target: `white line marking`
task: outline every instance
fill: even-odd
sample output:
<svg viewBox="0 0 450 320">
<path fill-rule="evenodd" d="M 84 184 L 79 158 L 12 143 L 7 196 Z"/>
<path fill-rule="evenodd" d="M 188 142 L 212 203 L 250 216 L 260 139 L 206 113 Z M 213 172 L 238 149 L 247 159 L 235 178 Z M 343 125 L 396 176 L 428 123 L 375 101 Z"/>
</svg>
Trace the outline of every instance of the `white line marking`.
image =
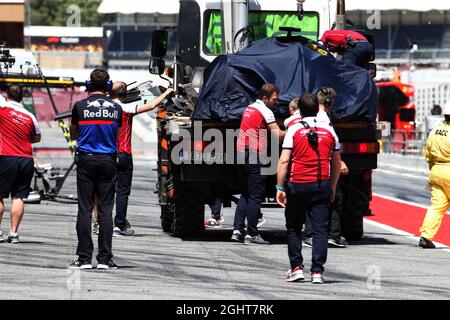
<svg viewBox="0 0 450 320">
<path fill-rule="evenodd" d="M 370 225 L 380 228 L 397 235 L 404 236 L 411 240 L 413 240 L 416 242 L 417 246 L 420 239 L 421 238 L 412 234 L 381 223 L 373 221 L 368 219 L 364 219 L 364 222 Z M 448 248 L 449 246 L 436 242 L 433 241 L 434 245 L 435 243 L 436 248 Z M 443 249 L 439 251 L 444 251 L 450 253 L 450 249 Z"/>
<path fill-rule="evenodd" d="M 375 196 L 392 201 L 393 201 L 409 205 L 425 209 L 428 209 L 429 207 L 424 205 L 411 202 L 404 200 L 398 199 L 388 196 L 382 195 L 377 193 L 373 193 L 373 196 Z M 449 211 L 445 214 L 450 215 Z"/>
<path fill-rule="evenodd" d="M 406 177 L 411 178 L 423 180 L 427 180 L 428 178 L 428 177 L 425 173 L 421 172 L 417 172 L 417 174 L 411 174 L 398 172 L 384 169 L 377 168 L 374 172 L 379 172 L 387 174 L 397 175 Z"/>
<path fill-rule="evenodd" d="M 382 195 L 377 193 L 373 193 L 373 196 L 376 196 L 384 199 L 393 201 L 409 205 L 426 209 L 428 209 L 428 206 L 411 202 L 405 200 L 397 199 L 393 197 Z"/>
</svg>

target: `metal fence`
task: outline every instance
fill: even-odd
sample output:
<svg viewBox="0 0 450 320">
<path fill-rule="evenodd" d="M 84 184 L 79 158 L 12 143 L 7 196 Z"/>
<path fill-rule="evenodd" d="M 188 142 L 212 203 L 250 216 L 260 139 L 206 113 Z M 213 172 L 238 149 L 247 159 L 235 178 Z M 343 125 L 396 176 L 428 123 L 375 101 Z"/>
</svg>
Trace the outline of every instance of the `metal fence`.
<svg viewBox="0 0 450 320">
<path fill-rule="evenodd" d="M 443 108 L 446 102 L 450 100 L 450 84 L 448 83 L 426 84 L 415 84 L 415 98 L 414 100 L 416 108 L 416 116 L 415 121 L 419 128 L 424 131 L 428 129 L 427 126 L 427 121 L 431 113 L 431 107 L 436 104 L 441 106 Z"/>
<path fill-rule="evenodd" d="M 420 49 L 414 52 L 410 52 L 410 50 L 406 49 L 380 49 L 376 51 L 376 64 L 406 64 L 410 63 L 419 64 L 435 64 L 450 63 L 450 49 Z"/>
<path fill-rule="evenodd" d="M 380 141 L 381 151 L 383 153 L 391 153 L 407 155 L 409 154 L 414 155 L 423 155 L 427 140 L 427 135 L 425 131 L 414 131 L 392 130 L 387 136 L 383 136 Z"/>
</svg>

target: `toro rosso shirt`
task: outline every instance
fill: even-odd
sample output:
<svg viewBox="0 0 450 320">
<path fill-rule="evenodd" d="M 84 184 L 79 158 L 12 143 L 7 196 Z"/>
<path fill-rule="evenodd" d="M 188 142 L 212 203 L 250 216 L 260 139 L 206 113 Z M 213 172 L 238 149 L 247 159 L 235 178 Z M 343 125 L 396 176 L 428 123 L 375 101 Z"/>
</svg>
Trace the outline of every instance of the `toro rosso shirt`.
<svg viewBox="0 0 450 320">
<path fill-rule="evenodd" d="M 316 150 L 312 148 L 308 141 L 306 134 L 309 130 L 317 128 L 317 132 L 319 137 L 319 144 L 318 149 L 320 156 L 321 175 L 320 180 L 326 181 L 330 179 L 330 160 L 332 151 L 340 151 L 340 144 L 337 136 L 333 128 L 327 122 L 319 121 L 314 117 L 307 117 L 303 119 L 312 129 L 306 129 L 301 122 L 295 124 L 288 129 L 283 144 L 283 149 L 292 149 L 291 160 L 291 166 L 289 176 L 289 182 L 298 183 L 312 183 L 318 181 L 319 167 L 319 156 Z"/>
<path fill-rule="evenodd" d="M 243 151 L 247 148 L 250 148 L 254 153 L 264 154 L 267 147 L 267 131 L 268 125 L 276 121 L 274 114 L 262 101 L 258 99 L 243 112 L 239 135 L 237 143 L 237 151 Z"/>
<path fill-rule="evenodd" d="M 78 151 L 85 153 L 89 153 L 112 154 L 117 152 L 117 134 L 122 122 L 122 109 L 120 105 L 116 103 L 105 95 L 99 94 L 95 94 L 86 99 L 80 101 L 75 104 L 72 111 L 72 124 L 78 126 Z"/>
<path fill-rule="evenodd" d="M 40 128 L 35 116 L 24 108 L 21 104 L 14 101 L 5 101 L 4 99 L 0 99 L 0 156 L 9 156 L 18 157 L 33 158 L 32 149 L 31 136 L 40 134 Z"/>
</svg>

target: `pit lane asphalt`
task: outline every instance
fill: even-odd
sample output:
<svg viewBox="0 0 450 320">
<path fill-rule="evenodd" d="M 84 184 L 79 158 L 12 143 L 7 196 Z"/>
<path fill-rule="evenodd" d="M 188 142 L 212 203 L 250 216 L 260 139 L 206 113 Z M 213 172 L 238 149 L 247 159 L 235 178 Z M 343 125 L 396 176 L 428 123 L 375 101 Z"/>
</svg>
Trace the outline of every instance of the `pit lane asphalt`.
<svg viewBox="0 0 450 320">
<path fill-rule="evenodd" d="M 282 299 L 450 299 L 450 278 L 446 276 L 450 271 L 450 253 L 444 250 L 425 250 L 417 248 L 417 243 L 409 238 L 369 224 L 365 224 L 365 236 L 362 241 L 352 243 L 345 249 L 329 249 L 329 253 L 325 276 L 327 283 L 323 285 L 313 285 L 308 281 L 301 283 L 286 283 L 282 277 L 289 267 L 287 253 L 283 211 L 279 209 L 263 209 L 267 222 L 261 229 L 262 236 L 272 243 L 266 246 L 247 246 L 230 242 L 234 207 L 224 209 L 225 224 L 223 229 L 206 231 L 200 238 L 181 240 L 161 231 L 158 204 L 155 192 L 156 176 L 151 156 L 135 157 L 135 167 L 132 193 L 129 208 L 129 220 L 137 232 L 134 238 L 113 238 L 114 261 L 120 266 L 119 270 L 101 271 L 94 270 L 82 271 L 67 270 L 69 264 L 75 257 L 77 239 L 75 229 L 77 206 L 43 201 L 40 205 L 28 205 L 20 230 L 21 243 L 14 245 L 0 242 L 0 299 L 223 299 Z M 71 174 L 63 192 L 75 192 L 75 177 Z M 6 210 L 2 225 L 4 233 L 9 225 L 9 201 L 5 200 Z M 306 270 L 310 267 L 311 248 L 304 248 Z M 68 166 L 70 158 L 61 154 L 56 161 Z M 55 161 L 55 157 L 40 160 Z M 305 277 L 310 278 L 308 271 Z"/>
</svg>

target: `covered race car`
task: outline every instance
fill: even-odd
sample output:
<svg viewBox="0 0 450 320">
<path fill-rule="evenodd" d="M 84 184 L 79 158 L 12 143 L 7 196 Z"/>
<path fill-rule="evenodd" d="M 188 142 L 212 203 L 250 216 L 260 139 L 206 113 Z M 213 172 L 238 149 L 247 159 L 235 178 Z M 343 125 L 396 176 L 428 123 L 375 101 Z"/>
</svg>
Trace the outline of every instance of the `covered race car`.
<svg viewBox="0 0 450 320">
<path fill-rule="evenodd" d="M 296 42 L 286 41 L 287 38 L 267 38 L 253 43 L 248 47 L 235 54 L 218 56 L 205 71 L 205 81 L 197 100 L 196 107 L 192 115 L 192 120 L 213 120 L 225 122 L 233 120 L 239 120 L 244 109 L 256 99 L 259 88 L 265 83 L 274 83 L 280 88 L 280 102 L 279 107 L 275 114 L 280 117 L 288 117 L 288 103 L 292 98 L 301 96 L 307 93 L 315 93 L 321 88 L 326 86 L 334 88 L 337 93 L 334 106 L 331 111 L 331 121 L 358 121 L 371 122 L 375 121 L 377 113 L 377 89 L 371 77 L 365 69 L 339 61 L 325 50 L 317 43 L 303 37 L 295 37 Z"/>
</svg>

